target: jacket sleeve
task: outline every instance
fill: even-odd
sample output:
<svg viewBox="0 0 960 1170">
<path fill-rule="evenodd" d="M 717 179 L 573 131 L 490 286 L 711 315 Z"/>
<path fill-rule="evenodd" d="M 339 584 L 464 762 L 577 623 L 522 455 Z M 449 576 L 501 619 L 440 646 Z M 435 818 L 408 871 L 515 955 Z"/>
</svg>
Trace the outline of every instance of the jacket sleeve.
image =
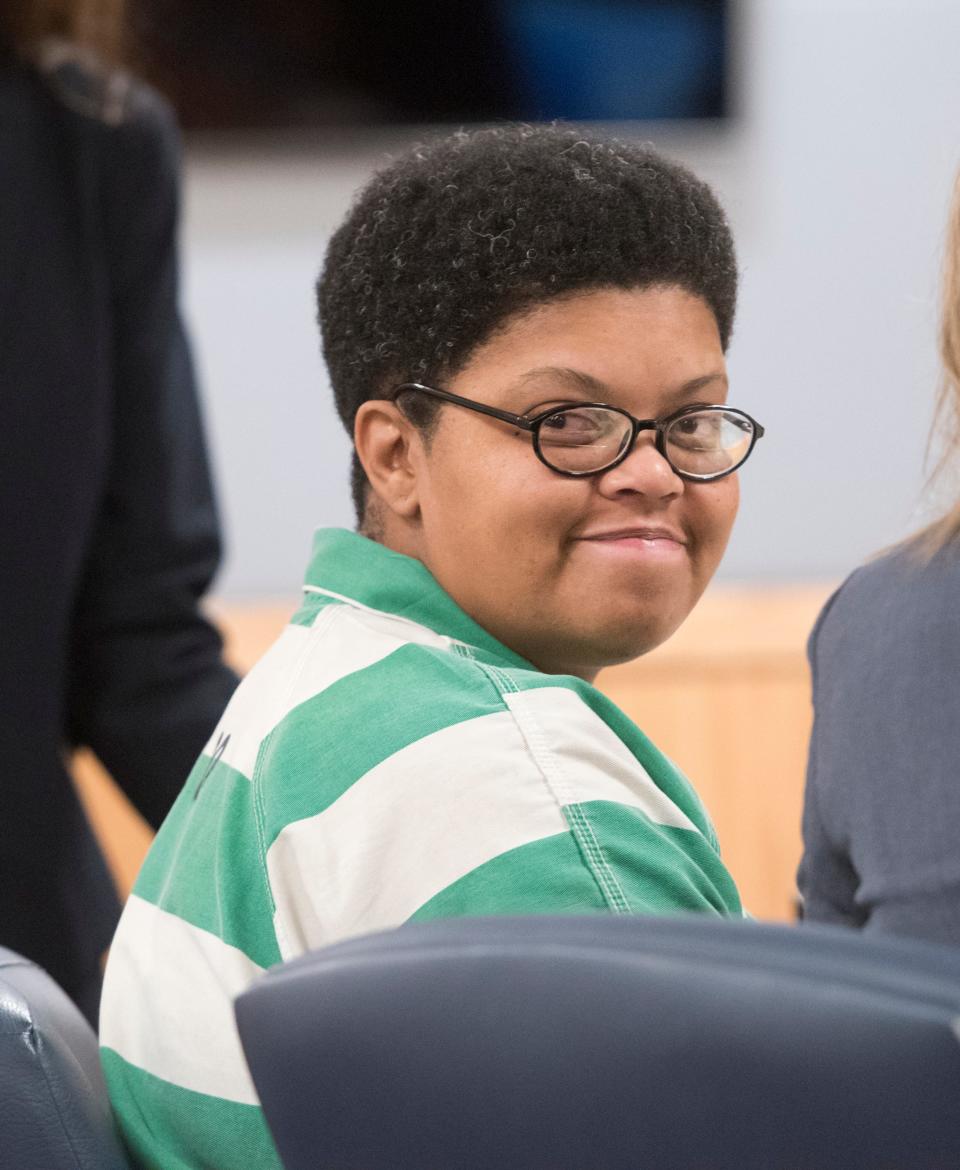
<svg viewBox="0 0 960 1170">
<path fill-rule="evenodd" d="M 830 761 L 821 759 L 820 744 L 821 720 L 830 714 L 820 709 L 821 683 L 818 670 L 817 649 L 829 613 L 840 591 L 830 598 L 816 623 L 807 646 L 813 687 L 814 721 L 809 750 L 802 824 L 804 847 L 797 878 L 805 920 L 853 926 L 862 926 L 866 916 L 854 899 L 859 881 L 846 847 L 837 838 L 836 825 L 832 829 L 824 820 L 821 810 L 822 787 L 843 780 L 832 775 Z"/>
<path fill-rule="evenodd" d="M 165 815 L 234 689 L 236 678 L 222 662 L 220 636 L 202 614 L 199 603 L 219 563 L 220 551 L 218 524 L 190 354 L 177 307 L 178 142 L 173 120 L 164 104 L 150 90 L 134 86 L 122 121 L 102 128 L 100 210 L 113 331 L 105 356 L 113 368 L 112 430 L 108 477 L 72 625 L 69 730 L 74 741 L 89 744 L 148 821 L 156 826 Z"/>
</svg>

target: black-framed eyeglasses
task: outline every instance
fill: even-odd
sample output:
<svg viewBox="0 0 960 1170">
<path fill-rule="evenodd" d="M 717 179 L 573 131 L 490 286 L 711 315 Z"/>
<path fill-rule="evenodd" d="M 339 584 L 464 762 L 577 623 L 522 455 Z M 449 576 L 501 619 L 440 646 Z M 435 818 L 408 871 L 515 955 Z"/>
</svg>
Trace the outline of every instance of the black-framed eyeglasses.
<svg viewBox="0 0 960 1170">
<path fill-rule="evenodd" d="M 638 419 L 621 408 L 599 403 L 571 403 L 551 408 L 529 417 L 502 410 L 440 389 L 409 381 L 392 389 L 391 401 L 408 392 L 414 391 L 497 418 L 531 434 L 535 454 L 548 468 L 564 476 L 587 477 L 614 468 L 629 455 L 641 431 L 654 430 L 656 449 L 678 476 L 691 482 L 715 481 L 737 470 L 746 460 L 765 429 L 747 413 L 724 405 L 688 405 L 660 419 Z"/>
</svg>

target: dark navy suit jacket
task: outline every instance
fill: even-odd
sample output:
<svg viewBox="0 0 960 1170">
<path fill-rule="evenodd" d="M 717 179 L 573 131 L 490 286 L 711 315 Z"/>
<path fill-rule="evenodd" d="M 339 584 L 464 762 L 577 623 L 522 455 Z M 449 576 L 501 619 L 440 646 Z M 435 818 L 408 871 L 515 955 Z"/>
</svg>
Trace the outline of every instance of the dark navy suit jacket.
<svg viewBox="0 0 960 1170">
<path fill-rule="evenodd" d="M 90 979 L 114 929 L 119 907 L 110 878 L 67 775 L 65 761 L 72 744 L 90 745 L 140 810 L 154 826 L 164 817 L 237 681 L 221 661 L 219 636 L 200 614 L 197 604 L 219 562 L 218 528 L 190 358 L 176 306 L 177 138 L 169 111 L 151 91 L 68 63 L 42 73 L 7 60 L 0 64 L 0 693 L 0 942 L 45 966 L 72 993 Z"/>
</svg>

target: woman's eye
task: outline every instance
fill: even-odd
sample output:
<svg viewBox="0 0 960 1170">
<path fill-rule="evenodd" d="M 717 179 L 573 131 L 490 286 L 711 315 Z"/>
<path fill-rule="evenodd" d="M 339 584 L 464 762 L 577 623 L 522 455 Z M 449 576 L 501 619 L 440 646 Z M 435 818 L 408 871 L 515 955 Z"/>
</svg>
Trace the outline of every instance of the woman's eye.
<svg viewBox="0 0 960 1170">
<path fill-rule="evenodd" d="M 688 448 L 704 449 L 708 447 L 714 447 L 720 442 L 721 424 L 719 417 L 712 413 L 708 415 L 694 415 L 677 419 L 667 434 L 670 441 Z"/>
<path fill-rule="evenodd" d="M 553 440 L 562 439 L 566 443 L 592 443 L 602 436 L 602 431 L 592 413 L 588 411 L 565 411 L 546 418 L 542 424 L 543 431 Z"/>
</svg>

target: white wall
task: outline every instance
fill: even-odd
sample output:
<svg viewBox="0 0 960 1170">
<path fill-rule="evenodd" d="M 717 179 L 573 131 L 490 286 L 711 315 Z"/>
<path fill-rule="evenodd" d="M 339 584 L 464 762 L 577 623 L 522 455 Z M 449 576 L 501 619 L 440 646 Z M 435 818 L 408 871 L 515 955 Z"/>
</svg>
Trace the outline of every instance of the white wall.
<svg viewBox="0 0 960 1170">
<path fill-rule="evenodd" d="M 641 135 L 688 162 L 716 187 L 734 222 L 743 270 L 741 303 L 730 359 L 734 401 L 759 417 L 769 432 L 742 475 L 743 506 L 722 574 L 728 578 L 762 580 L 838 578 L 874 549 L 903 535 L 916 521 L 925 439 L 936 382 L 935 337 L 939 252 L 952 176 L 960 160 L 960 4 L 955 0 L 744 0 L 738 11 L 740 116 L 728 129 L 645 127 Z M 291 595 L 297 588 L 315 525 L 353 523 L 347 487 L 348 444 L 332 409 L 314 326 L 312 287 L 327 238 L 370 169 L 405 141 L 192 141 L 186 158 L 185 301 L 198 355 L 229 551 L 218 591 L 230 595 Z"/>
</svg>

